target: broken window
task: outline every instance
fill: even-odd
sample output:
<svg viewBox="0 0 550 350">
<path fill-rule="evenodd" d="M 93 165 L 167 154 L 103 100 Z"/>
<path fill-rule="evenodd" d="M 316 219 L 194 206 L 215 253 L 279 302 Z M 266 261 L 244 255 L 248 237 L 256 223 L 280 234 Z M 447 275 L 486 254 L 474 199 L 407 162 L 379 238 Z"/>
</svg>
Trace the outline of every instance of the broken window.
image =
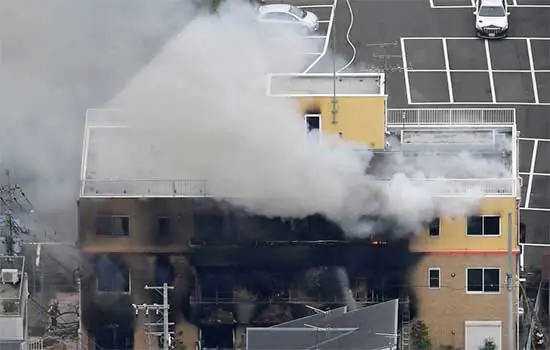
<svg viewBox="0 0 550 350">
<path fill-rule="evenodd" d="M 439 237 L 440 233 L 440 218 L 435 218 L 429 225 L 429 233 L 430 237 Z"/>
<path fill-rule="evenodd" d="M 500 268 L 467 268 L 467 292 L 474 293 L 496 293 L 500 292 Z"/>
<path fill-rule="evenodd" d="M 320 141 L 321 123 L 321 115 L 319 114 L 306 114 L 305 117 L 307 132 L 309 136 L 314 138 L 316 142 L 317 141 Z"/>
<path fill-rule="evenodd" d="M 440 287 L 440 269 L 438 268 L 429 268 L 428 271 L 428 285 L 430 289 L 439 289 Z"/>
<path fill-rule="evenodd" d="M 121 236 L 129 236 L 129 216 L 99 216 L 96 221 L 96 232 L 98 235 Z"/>
<path fill-rule="evenodd" d="M 170 219 L 167 217 L 160 217 L 158 218 L 157 219 L 157 232 L 159 236 L 164 237 L 169 236 L 170 234 Z"/>
<path fill-rule="evenodd" d="M 224 242 L 224 218 L 221 214 L 217 213 L 196 213 L 194 216 L 194 221 L 195 235 L 198 240 L 207 244 L 225 244 L 228 242 Z"/>
<path fill-rule="evenodd" d="M 95 262 L 95 272 L 97 280 L 97 292 L 107 292 L 130 293 L 130 270 L 115 258 L 102 255 L 97 258 Z"/>
<path fill-rule="evenodd" d="M 472 216 L 467 218 L 467 235 L 474 236 L 496 236 L 500 235 L 500 216 Z"/>
</svg>

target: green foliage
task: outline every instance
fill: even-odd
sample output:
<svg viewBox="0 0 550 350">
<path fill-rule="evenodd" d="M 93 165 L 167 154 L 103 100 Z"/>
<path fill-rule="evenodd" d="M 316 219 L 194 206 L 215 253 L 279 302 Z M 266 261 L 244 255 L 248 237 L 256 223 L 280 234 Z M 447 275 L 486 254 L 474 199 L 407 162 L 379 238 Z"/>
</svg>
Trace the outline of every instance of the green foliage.
<svg viewBox="0 0 550 350">
<path fill-rule="evenodd" d="M 14 300 L 3 300 L 2 303 L 2 307 L 5 313 L 16 313 L 18 310 L 18 305 L 16 301 Z"/>
<path fill-rule="evenodd" d="M 496 350 L 497 348 L 496 343 L 490 338 L 486 338 L 483 345 L 479 347 L 479 350 Z"/>
<path fill-rule="evenodd" d="M 208 0 L 210 3 L 210 9 L 215 12 L 219 7 L 223 1 L 224 0 Z"/>
<path fill-rule="evenodd" d="M 427 325 L 422 321 L 418 320 L 413 323 L 411 330 L 411 336 L 412 344 L 416 350 L 424 350 L 432 348 L 432 344 L 429 338 L 429 334 Z"/>
<path fill-rule="evenodd" d="M 460 350 L 459 348 L 455 347 L 452 345 L 439 345 L 439 350 Z"/>
</svg>

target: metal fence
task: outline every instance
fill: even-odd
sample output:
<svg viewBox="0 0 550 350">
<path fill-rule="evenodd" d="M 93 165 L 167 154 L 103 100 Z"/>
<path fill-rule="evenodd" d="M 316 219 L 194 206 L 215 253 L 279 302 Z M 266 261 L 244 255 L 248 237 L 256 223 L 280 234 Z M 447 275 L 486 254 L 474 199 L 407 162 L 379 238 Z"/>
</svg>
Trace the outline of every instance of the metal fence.
<svg viewBox="0 0 550 350">
<path fill-rule="evenodd" d="M 425 189 L 433 195 L 449 196 L 472 195 L 510 196 L 516 196 L 519 184 L 519 180 L 511 178 L 499 178 L 495 179 L 411 179 L 412 184 Z M 383 185 L 391 185 L 391 181 L 380 181 L 379 183 Z"/>
<path fill-rule="evenodd" d="M 206 197 L 210 196 L 207 181 L 203 180 L 91 180 L 82 180 L 81 197 L 183 197 Z"/>
<path fill-rule="evenodd" d="M 388 109 L 387 114 L 387 122 L 388 126 L 418 125 L 498 125 L 512 126 L 516 124 L 516 116 L 515 109 L 511 108 L 505 108 L 483 109 L 479 108 L 463 109 L 454 108 L 444 109 L 430 109 L 418 108 L 416 109 Z"/>
</svg>

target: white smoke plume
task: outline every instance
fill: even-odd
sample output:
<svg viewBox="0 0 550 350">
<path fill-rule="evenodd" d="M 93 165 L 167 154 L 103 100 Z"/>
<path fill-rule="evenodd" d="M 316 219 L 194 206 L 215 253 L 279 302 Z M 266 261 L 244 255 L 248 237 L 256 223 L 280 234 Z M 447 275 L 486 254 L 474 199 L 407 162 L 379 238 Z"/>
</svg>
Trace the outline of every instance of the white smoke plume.
<svg viewBox="0 0 550 350">
<path fill-rule="evenodd" d="M 253 213 L 271 216 L 300 217 L 319 213 L 341 224 L 351 235 L 369 234 L 375 223 L 369 220 L 361 221 L 362 216 L 383 216 L 395 221 L 403 228 L 416 231 L 424 223 L 440 212 L 463 213 L 474 211 L 482 192 L 472 194 L 469 198 L 438 200 L 435 195 L 442 185 L 435 187 L 429 182 L 411 179 L 440 178 L 459 173 L 473 177 L 503 177 L 501 163 L 470 154 L 421 156 L 413 161 L 397 158 L 382 166 L 385 184 L 380 184 L 378 176 L 364 174 L 373 156 L 363 147 L 324 134 L 322 145 L 305 136 L 304 122 L 294 100 L 266 96 L 266 74 L 275 71 L 298 72 L 307 65 L 306 57 L 300 53 L 311 49 L 302 34 L 288 28 L 273 28 L 259 25 L 253 8 L 243 3 L 231 2 L 221 8 L 219 15 L 202 14 L 191 21 L 162 51 L 107 107 L 121 110 L 130 128 L 105 128 L 94 132 L 91 138 L 92 155 L 87 176 L 98 179 L 140 179 L 145 180 L 206 179 L 213 197 L 244 207 Z"/>
<path fill-rule="evenodd" d="M 193 0 L 78 0 L 21 0 L 23 1 L 0 1 L 0 114 L 2 123 L 0 133 L 0 170 L 11 170 L 12 181 L 22 186 L 39 216 L 37 230 L 57 231 L 61 240 L 70 241 L 76 239 L 76 200 L 78 196 L 78 179 L 85 111 L 91 106 L 100 106 L 114 96 L 135 73 L 152 58 L 169 37 L 183 28 L 194 13 Z"/>
</svg>

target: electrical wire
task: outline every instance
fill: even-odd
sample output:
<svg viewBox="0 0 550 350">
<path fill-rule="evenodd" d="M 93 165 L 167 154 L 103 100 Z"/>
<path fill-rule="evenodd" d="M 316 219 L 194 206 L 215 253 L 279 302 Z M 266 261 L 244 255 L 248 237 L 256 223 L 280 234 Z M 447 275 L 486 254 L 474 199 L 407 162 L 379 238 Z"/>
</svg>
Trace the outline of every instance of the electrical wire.
<svg viewBox="0 0 550 350">
<path fill-rule="evenodd" d="M 350 0 L 346 0 L 348 7 L 350 15 L 350 23 L 346 34 L 346 38 L 347 42 L 350 46 L 352 49 L 353 53 L 351 58 L 346 65 L 345 65 L 337 71 L 337 73 L 341 73 L 342 72 L 351 66 L 355 60 L 357 52 L 356 48 L 352 42 L 350 38 L 350 34 L 354 23 L 354 15 Z"/>
</svg>

